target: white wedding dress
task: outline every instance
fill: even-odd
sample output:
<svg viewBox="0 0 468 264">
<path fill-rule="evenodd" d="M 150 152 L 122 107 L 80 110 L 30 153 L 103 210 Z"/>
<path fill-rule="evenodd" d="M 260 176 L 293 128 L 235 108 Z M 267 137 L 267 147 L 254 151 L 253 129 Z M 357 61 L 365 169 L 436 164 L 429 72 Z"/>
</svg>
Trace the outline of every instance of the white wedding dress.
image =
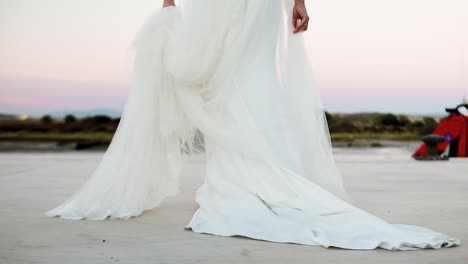
<svg viewBox="0 0 468 264">
<path fill-rule="evenodd" d="M 46 214 L 69 219 L 82 219 L 129 218 L 139 216 L 145 210 L 158 206 L 165 197 L 177 194 L 183 152 L 194 149 L 194 136 L 197 129 L 203 133 L 206 151 L 206 179 L 195 195 L 199 207 L 186 227 L 196 232 L 227 236 L 239 235 L 262 240 L 354 249 L 369 249 L 380 248 L 395 250 L 449 247 L 461 243 L 458 239 L 425 228 L 409 225 L 391 224 L 352 205 L 334 161 L 327 125 L 319 95 L 311 79 L 309 64 L 304 48 L 303 33 L 292 35 L 291 14 L 293 0 L 201 0 L 181 2 L 177 7 L 162 8 L 149 18 L 134 41 L 136 54 L 132 88 L 118 129 L 98 168 L 80 190 L 61 205 Z"/>
</svg>

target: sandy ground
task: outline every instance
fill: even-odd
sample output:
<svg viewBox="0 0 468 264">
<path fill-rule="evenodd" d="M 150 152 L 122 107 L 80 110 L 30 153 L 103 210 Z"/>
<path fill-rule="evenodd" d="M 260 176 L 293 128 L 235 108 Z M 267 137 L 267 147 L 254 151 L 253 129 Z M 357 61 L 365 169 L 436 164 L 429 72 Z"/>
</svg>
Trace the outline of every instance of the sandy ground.
<svg viewBox="0 0 468 264">
<path fill-rule="evenodd" d="M 176 197 L 167 199 L 162 206 L 132 220 L 76 221 L 45 217 L 43 213 L 61 202 L 80 186 L 99 162 L 102 152 L 38 153 L 0 153 L 0 263 L 310 263 L 468 263 L 468 197 L 468 159 L 453 159 L 448 162 L 417 162 L 409 159 L 410 151 L 397 148 L 379 148 L 375 149 L 336 149 L 336 158 L 345 178 L 347 187 L 356 205 L 390 222 L 421 225 L 460 238 L 463 244 L 459 247 L 437 250 L 425 250 L 405 252 L 394 252 L 382 250 L 359 250 L 327 249 L 320 247 L 266 242 L 237 237 L 222 237 L 198 234 L 183 229 L 197 208 L 194 198 L 196 190 L 201 183 L 204 173 L 203 156 L 191 156 L 183 174 L 183 191 Z"/>
</svg>

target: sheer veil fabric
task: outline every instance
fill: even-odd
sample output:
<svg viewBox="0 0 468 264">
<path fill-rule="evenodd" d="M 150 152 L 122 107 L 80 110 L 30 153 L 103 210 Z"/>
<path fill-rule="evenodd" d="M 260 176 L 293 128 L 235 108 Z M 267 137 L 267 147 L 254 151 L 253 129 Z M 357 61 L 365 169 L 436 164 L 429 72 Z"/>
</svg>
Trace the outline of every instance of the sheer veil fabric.
<svg viewBox="0 0 468 264">
<path fill-rule="evenodd" d="M 305 50 L 304 33 L 292 35 L 291 18 L 293 1 L 277 0 L 201 0 L 197 1 L 179 1 L 178 6 L 160 9 L 148 18 L 134 40 L 135 58 L 133 82 L 121 121 L 110 145 L 94 173 L 80 189 L 60 206 L 47 212 L 47 216 L 56 216 L 68 219 L 84 219 L 101 220 L 109 217 L 126 219 L 141 215 L 143 211 L 158 206 L 165 197 L 177 194 L 183 153 L 197 150 L 194 140 L 197 129 L 203 133 L 206 151 L 206 175 L 204 183 L 197 191 L 196 200 L 200 206 L 186 227 L 196 232 L 227 236 L 239 235 L 262 240 L 354 249 L 375 249 L 406 250 L 447 247 L 460 244 L 460 240 L 422 227 L 389 223 L 352 205 L 333 157 L 329 133 L 320 96 L 312 80 L 310 66 Z"/>
</svg>

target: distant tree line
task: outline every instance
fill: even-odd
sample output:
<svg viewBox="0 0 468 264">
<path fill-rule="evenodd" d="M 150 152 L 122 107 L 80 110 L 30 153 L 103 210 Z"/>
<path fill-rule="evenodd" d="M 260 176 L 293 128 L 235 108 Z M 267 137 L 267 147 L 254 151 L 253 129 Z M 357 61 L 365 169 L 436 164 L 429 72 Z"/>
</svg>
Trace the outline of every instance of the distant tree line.
<svg viewBox="0 0 468 264">
<path fill-rule="evenodd" d="M 98 115 L 81 118 L 78 118 L 73 115 L 68 115 L 63 118 L 58 119 L 48 115 L 44 115 L 39 120 L 29 119 L 24 121 L 18 120 L 2 120 L 0 123 L 0 131 L 7 132 L 29 131 L 30 132 L 109 132 L 113 133 L 116 129 L 119 122 L 120 122 L 120 118 L 113 118 L 103 115 Z"/>
<path fill-rule="evenodd" d="M 331 114 L 326 111 L 326 116 L 329 128 L 331 133 L 351 133 L 370 132 L 372 133 L 387 132 L 395 133 L 408 132 L 416 133 L 422 135 L 429 134 L 436 128 L 437 123 L 433 117 L 423 117 L 422 120 L 412 121 L 405 115 L 397 115 L 390 113 L 373 113 L 351 114 L 341 115 L 343 114 Z"/>
<path fill-rule="evenodd" d="M 369 132 L 373 133 L 388 132 L 392 133 L 409 132 L 416 133 L 422 135 L 431 133 L 438 124 L 432 117 L 425 117 L 417 121 L 411 121 L 406 115 L 397 115 L 390 113 L 335 114 L 326 113 L 326 118 L 331 133 L 364 133 Z M 63 132 L 67 133 L 80 132 L 105 132 L 114 133 L 121 118 L 113 118 L 103 115 L 98 115 L 81 118 L 78 118 L 72 115 L 68 115 L 61 119 L 54 118 L 49 115 L 46 115 L 37 120 L 31 119 L 25 121 L 17 120 L 0 120 L 0 131 L 7 132 L 27 131 L 34 132 Z"/>
</svg>

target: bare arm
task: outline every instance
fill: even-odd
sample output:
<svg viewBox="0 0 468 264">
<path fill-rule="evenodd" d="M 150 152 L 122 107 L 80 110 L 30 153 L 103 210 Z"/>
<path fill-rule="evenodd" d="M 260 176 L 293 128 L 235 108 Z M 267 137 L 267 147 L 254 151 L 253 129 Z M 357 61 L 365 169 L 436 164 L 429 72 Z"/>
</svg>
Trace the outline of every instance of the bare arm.
<svg viewBox="0 0 468 264">
<path fill-rule="evenodd" d="M 163 5 L 163 7 L 174 6 L 175 6 L 175 0 L 164 0 Z"/>
<path fill-rule="evenodd" d="M 305 31 L 309 28 L 308 27 L 309 18 L 305 4 L 305 0 L 295 0 L 295 4 L 293 10 L 293 19 L 294 33 Z M 163 3 L 163 7 L 175 6 L 175 0 L 164 0 Z"/>
<path fill-rule="evenodd" d="M 305 31 L 309 28 L 308 27 L 309 18 L 305 4 L 305 0 L 295 0 L 295 4 L 293 10 L 293 19 L 294 33 Z"/>
</svg>

